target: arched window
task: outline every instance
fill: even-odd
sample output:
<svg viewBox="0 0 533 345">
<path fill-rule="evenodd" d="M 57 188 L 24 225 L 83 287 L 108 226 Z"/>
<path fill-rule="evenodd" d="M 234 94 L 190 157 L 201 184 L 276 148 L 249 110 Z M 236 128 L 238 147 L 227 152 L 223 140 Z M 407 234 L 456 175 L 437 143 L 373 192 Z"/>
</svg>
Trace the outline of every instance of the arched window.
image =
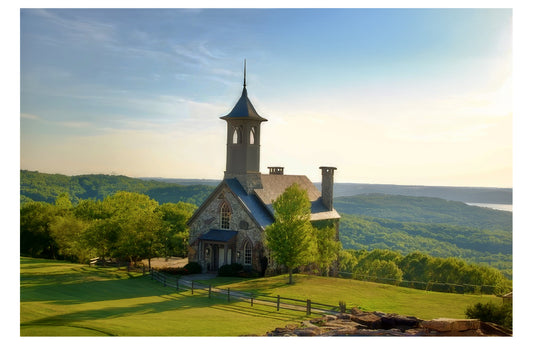
<svg viewBox="0 0 533 345">
<path fill-rule="evenodd" d="M 252 265 L 252 247 L 251 243 L 247 241 L 244 246 L 244 265 Z"/>
<path fill-rule="evenodd" d="M 250 130 L 250 134 L 249 139 L 250 144 L 255 144 L 256 138 L 256 127 L 254 126 L 252 126 Z"/>
<path fill-rule="evenodd" d="M 231 209 L 227 202 L 223 202 L 220 209 L 220 225 L 221 229 L 228 229 L 230 228 L 231 210 Z"/>
<path fill-rule="evenodd" d="M 237 127 L 233 127 L 233 134 L 232 143 L 235 144 L 241 144 L 242 142 L 242 127 L 240 126 L 235 126 Z"/>
</svg>

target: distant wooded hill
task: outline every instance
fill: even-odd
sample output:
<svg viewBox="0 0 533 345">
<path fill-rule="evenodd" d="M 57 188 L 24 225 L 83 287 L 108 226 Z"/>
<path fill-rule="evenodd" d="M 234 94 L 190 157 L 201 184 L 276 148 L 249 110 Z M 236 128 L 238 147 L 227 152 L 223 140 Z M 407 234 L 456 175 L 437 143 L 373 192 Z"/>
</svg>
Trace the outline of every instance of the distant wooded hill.
<svg viewBox="0 0 533 345">
<path fill-rule="evenodd" d="M 406 254 L 417 250 L 437 257 L 458 257 L 474 263 L 484 263 L 502 270 L 508 277 L 512 277 L 512 213 L 467 205 L 463 203 L 435 198 L 374 194 L 336 198 L 333 205 L 342 215 L 340 226 L 340 238 L 345 249 L 388 249 Z"/>
<path fill-rule="evenodd" d="M 183 185 L 158 181 L 133 178 L 124 176 L 106 175 L 99 174 L 95 175 L 68 176 L 59 174 L 49 174 L 32 171 L 20 170 L 20 184 L 21 202 L 32 200 L 53 203 L 58 196 L 63 193 L 68 193 L 75 204 L 78 200 L 89 199 L 101 200 L 119 191 L 135 192 L 147 195 L 161 204 L 169 202 L 176 203 L 180 201 L 191 203 L 199 206 L 215 188 L 207 185 Z"/>
</svg>

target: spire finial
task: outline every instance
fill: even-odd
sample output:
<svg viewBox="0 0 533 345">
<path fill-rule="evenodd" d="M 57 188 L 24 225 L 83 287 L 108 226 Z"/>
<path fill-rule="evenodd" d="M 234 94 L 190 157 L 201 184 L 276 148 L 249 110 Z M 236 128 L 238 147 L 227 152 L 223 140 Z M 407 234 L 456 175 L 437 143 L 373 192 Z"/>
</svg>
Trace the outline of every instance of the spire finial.
<svg viewBox="0 0 533 345">
<path fill-rule="evenodd" d="M 246 87 L 246 59 L 244 59 L 244 82 L 243 86 Z"/>
</svg>

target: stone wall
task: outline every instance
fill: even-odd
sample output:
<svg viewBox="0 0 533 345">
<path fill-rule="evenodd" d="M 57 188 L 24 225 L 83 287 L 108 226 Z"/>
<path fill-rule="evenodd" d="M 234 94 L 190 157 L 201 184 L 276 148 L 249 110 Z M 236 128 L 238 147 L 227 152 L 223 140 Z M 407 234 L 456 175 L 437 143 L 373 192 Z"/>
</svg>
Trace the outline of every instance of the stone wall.
<svg viewBox="0 0 533 345">
<path fill-rule="evenodd" d="M 198 237 L 212 229 L 221 229 L 220 207 L 225 202 L 231 207 L 231 214 L 229 230 L 238 231 L 235 241 L 235 247 L 231 254 L 232 255 L 231 262 L 237 262 L 244 265 L 244 246 L 247 241 L 253 247 L 252 258 L 252 263 L 253 269 L 261 271 L 260 258 L 262 254 L 262 230 L 249 215 L 235 196 L 228 187 L 224 185 L 218 193 L 210 196 L 210 197 L 203 206 L 203 210 L 193 221 L 190 225 L 189 249 L 189 262 L 199 262 L 205 269 L 206 263 L 198 247 L 199 245 Z M 237 258 L 237 250 L 242 254 Z"/>
</svg>

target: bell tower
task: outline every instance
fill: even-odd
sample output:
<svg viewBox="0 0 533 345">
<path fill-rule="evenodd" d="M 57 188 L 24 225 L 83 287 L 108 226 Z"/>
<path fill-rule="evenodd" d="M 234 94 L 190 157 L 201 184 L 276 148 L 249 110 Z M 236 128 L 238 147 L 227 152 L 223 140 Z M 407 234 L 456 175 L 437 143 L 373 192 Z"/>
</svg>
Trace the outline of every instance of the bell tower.
<svg viewBox="0 0 533 345">
<path fill-rule="evenodd" d="M 244 77 L 243 90 L 241 96 L 232 110 L 229 114 L 220 118 L 227 122 L 227 145 L 226 168 L 224 179 L 235 178 L 239 181 L 248 194 L 256 188 L 262 188 L 259 168 L 260 166 L 260 141 L 261 123 L 267 120 L 259 115 L 254 108 L 247 96 L 246 81 L 246 59 L 244 65 Z"/>
</svg>

